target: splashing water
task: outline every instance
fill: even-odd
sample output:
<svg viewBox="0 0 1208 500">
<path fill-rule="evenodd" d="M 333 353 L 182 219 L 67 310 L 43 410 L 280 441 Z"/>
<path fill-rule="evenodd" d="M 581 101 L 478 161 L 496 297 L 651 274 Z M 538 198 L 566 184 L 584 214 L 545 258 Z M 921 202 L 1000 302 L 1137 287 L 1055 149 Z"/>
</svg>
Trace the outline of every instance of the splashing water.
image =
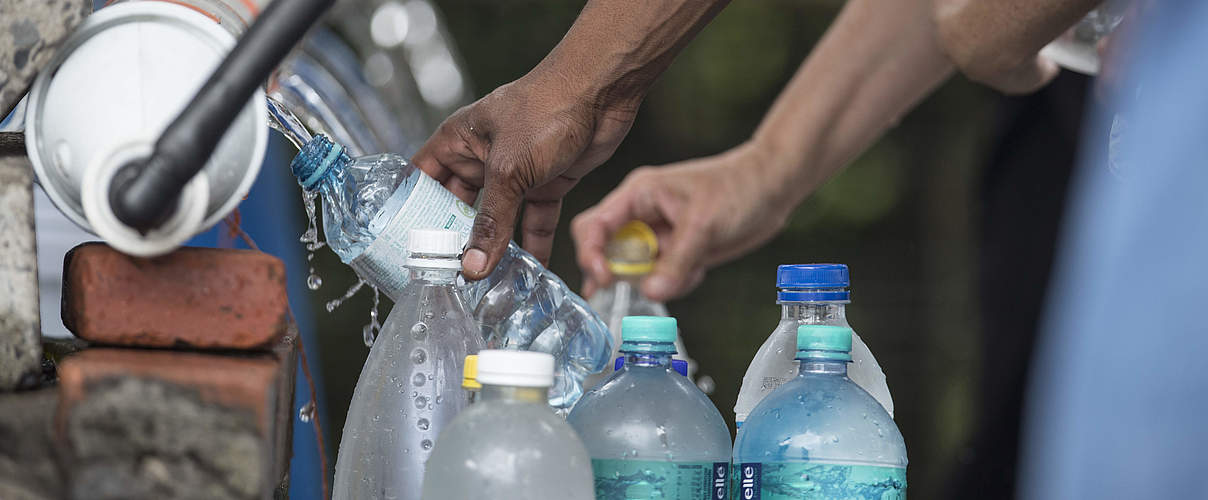
<svg viewBox="0 0 1208 500">
<path fill-rule="evenodd" d="M 308 423 L 312 421 L 316 412 L 316 407 L 315 402 L 312 400 L 302 406 L 299 410 L 299 420 L 304 423 Z"/>
<path fill-rule="evenodd" d="M 269 123 L 270 127 L 282 133 L 295 147 L 299 149 L 312 138 L 310 133 L 292 111 L 289 110 L 284 103 L 270 96 L 266 98 L 268 111 L 270 116 Z"/>
</svg>

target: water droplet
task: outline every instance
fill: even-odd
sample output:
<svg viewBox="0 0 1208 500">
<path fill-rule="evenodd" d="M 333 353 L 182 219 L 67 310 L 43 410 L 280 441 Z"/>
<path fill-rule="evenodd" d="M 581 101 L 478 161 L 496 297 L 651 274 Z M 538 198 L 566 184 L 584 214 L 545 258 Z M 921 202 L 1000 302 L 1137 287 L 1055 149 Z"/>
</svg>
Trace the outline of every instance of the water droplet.
<svg viewBox="0 0 1208 500">
<path fill-rule="evenodd" d="M 832 436 L 832 440 L 831 438 L 832 443 L 838 443 L 839 441 L 839 439 L 837 435 L 836 436 Z"/>
<path fill-rule="evenodd" d="M 415 405 L 417 409 L 422 409 L 426 407 L 428 403 L 428 397 L 421 395 L 415 398 Z"/>
<path fill-rule="evenodd" d="M 427 333 L 427 325 L 422 322 L 418 322 L 411 328 L 411 332 L 414 339 L 418 341 L 422 340 L 426 337 Z"/>
<path fill-rule="evenodd" d="M 366 346 L 370 348 L 373 344 L 375 339 L 375 332 L 372 324 L 368 324 L 363 327 L 363 340 Z"/>
<path fill-rule="evenodd" d="M 429 320 L 434 318 L 435 316 L 434 312 L 430 310 L 426 311 L 423 315 L 424 318 Z"/>
<path fill-rule="evenodd" d="M 429 420 L 425 418 L 421 418 L 417 420 L 416 425 L 419 430 L 424 431 L 428 430 L 430 426 Z"/>
<path fill-rule="evenodd" d="M 412 378 L 412 384 L 418 387 L 422 386 L 426 383 L 427 379 L 422 373 L 415 373 Z"/>
<path fill-rule="evenodd" d="M 433 442 L 432 441 L 428 439 L 423 439 L 425 440 L 421 441 L 421 445 L 422 449 L 426 450 L 430 450 L 433 446 Z"/>
<path fill-rule="evenodd" d="M 322 285 L 322 281 L 321 277 L 316 274 L 311 274 L 307 279 L 307 285 L 309 289 L 314 290 L 318 290 Z"/>
<path fill-rule="evenodd" d="M 316 410 L 315 404 L 313 400 L 303 405 L 299 410 L 299 420 L 305 423 L 309 423 L 314 417 Z"/>
<path fill-rule="evenodd" d="M 412 352 L 411 357 L 411 361 L 416 364 L 423 364 L 426 360 L 427 357 L 426 352 L 422 349 L 417 348 Z"/>
<path fill-rule="evenodd" d="M 438 395 L 435 399 L 435 403 L 437 404 L 441 404 L 443 400 L 443 396 Z"/>
</svg>

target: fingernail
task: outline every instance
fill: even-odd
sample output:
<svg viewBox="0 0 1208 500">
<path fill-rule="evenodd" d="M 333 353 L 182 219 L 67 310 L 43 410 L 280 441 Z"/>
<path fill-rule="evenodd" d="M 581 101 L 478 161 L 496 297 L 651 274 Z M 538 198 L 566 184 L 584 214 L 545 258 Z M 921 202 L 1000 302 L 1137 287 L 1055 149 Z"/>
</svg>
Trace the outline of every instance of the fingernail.
<svg viewBox="0 0 1208 500">
<path fill-rule="evenodd" d="M 463 271 L 467 271 L 474 275 L 480 275 L 484 273 L 487 263 L 487 255 L 481 249 L 471 249 L 466 251 L 462 261 Z"/>
</svg>

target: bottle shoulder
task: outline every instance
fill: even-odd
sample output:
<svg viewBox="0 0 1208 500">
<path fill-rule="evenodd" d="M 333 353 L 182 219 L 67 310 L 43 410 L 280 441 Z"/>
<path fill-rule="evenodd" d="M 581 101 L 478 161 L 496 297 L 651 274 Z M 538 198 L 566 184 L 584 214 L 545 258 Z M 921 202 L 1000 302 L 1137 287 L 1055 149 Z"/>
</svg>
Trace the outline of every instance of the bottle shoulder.
<svg viewBox="0 0 1208 500">
<path fill-rule="evenodd" d="M 720 413 L 708 398 L 687 378 L 665 369 L 652 367 L 625 367 L 581 399 L 567 419 L 595 458 L 629 458 L 665 460 L 670 456 L 682 460 L 710 460 L 729 457 L 731 435 Z"/>
<path fill-rule="evenodd" d="M 829 460 L 858 463 L 873 463 L 904 467 L 906 463 L 905 443 L 894 421 L 874 398 L 847 377 L 831 375 L 804 374 L 782 385 L 757 404 L 739 432 L 734 451 L 735 459 Z"/>
</svg>

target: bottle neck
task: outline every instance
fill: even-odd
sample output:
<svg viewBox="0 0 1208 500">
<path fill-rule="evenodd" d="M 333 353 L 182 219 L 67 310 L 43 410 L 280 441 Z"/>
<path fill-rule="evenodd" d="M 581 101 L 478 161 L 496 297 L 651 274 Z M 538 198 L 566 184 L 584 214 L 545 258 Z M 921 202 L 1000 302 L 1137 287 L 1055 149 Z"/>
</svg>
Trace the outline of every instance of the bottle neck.
<svg viewBox="0 0 1208 500">
<path fill-rule="evenodd" d="M 815 375 L 847 376 L 848 361 L 805 359 L 800 359 L 799 375 L 811 374 Z"/>
<path fill-rule="evenodd" d="M 629 351 L 624 350 L 620 351 L 625 355 L 625 366 L 632 367 L 657 367 L 670 369 L 672 366 L 672 353 L 658 353 Z"/>
<path fill-rule="evenodd" d="M 493 401 L 533 403 L 544 405 L 548 405 L 548 394 L 549 388 L 545 387 L 530 387 L 500 386 L 484 384 L 480 392 L 476 397 L 476 402 L 489 402 Z"/>
<path fill-rule="evenodd" d="M 410 277 L 410 281 L 420 281 L 435 285 L 442 285 L 455 284 L 459 270 L 433 267 L 415 266 L 409 265 Z"/>
<path fill-rule="evenodd" d="M 792 319 L 803 325 L 818 325 L 849 326 L 846 317 L 845 307 L 846 302 L 781 302 L 782 308 L 782 320 Z"/>
</svg>

